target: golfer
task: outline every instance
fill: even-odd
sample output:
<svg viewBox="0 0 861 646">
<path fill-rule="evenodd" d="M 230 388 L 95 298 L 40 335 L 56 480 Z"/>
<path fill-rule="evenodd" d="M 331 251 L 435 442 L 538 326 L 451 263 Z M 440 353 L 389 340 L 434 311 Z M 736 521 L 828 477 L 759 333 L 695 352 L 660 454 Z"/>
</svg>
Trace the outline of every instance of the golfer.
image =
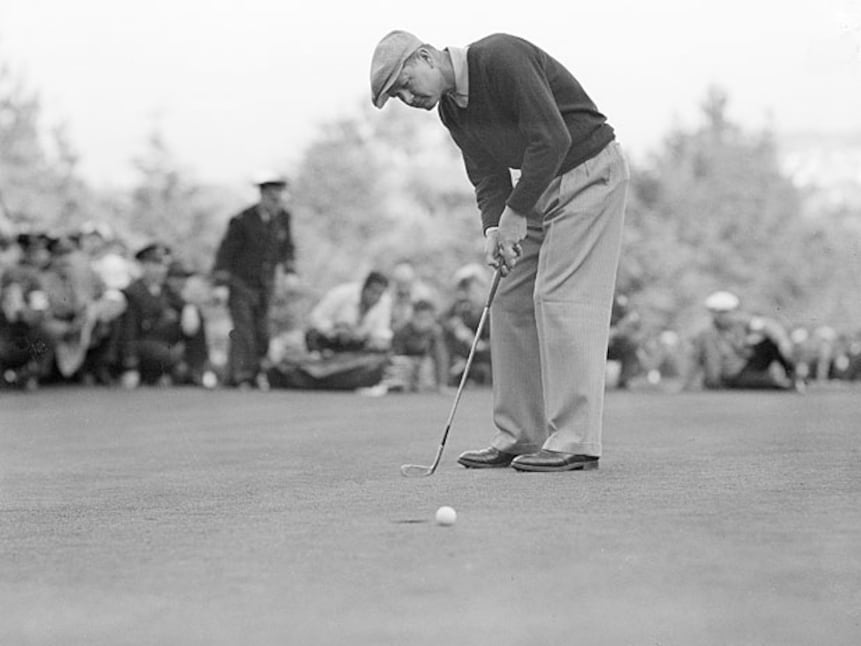
<svg viewBox="0 0 861 646">
<path fill-rule="evenodd" d="M 392 31 L 379 42 L 373 55 L 370 78 L 373 105 L 381 109 L 389 98 L 397 98 L 409 106 L 429 110 L 435 107 L 460 150 L 481 211 L 487 261 L 504 275 L 490 313 L 495 434 L 489 448 L 463 453 L 458 462 L 469 468 L 513 467 L 522 471 L 555 471 L 595 469 L 602 452 L 602 424 L 605 368 L 612 300 L 621 242 L 629 169 L 611 126 L 570 72 L 541 48 L 513 35 L 494 34 L 464 47 L 440 50 L 405 31 Z M 511 169 L 520 170 L 519 180 L 513 185 Z"/>
</svg>

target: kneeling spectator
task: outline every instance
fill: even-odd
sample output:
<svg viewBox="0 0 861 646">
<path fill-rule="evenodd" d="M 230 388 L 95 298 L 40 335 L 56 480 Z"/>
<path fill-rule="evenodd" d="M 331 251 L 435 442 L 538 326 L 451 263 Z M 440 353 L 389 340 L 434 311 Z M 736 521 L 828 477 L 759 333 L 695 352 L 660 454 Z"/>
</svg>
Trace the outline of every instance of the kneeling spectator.
<svg viewBox="0 0 861 646">
<path fill-rule="evenodd" d="M 453 300 L 443 315 L 443 331 L 450 363 L 448 374 L 449 385 L 457 384 L 461 379 L 482 313 L 487 285 L 487 270 L 479 265 L 471 264 L 463 267 L 455 275 L 455 292 Z M 488 386 L 491 382 L 490 325 L 485 325 L 478 340 L 469 379 L 475 383 Z"/>
<path fill-rule="evenodd" d="M 730 292 L 720 291 L 711 295 L 705 302 L 712 319 L 710 325 L 699 333 L 694 340 L 693 371 L 688 377 L 687 387 L 692 386 L 696 377 L 700 375 L 702 386 L 707 389 L 763 389 L 786 390 L 802 387 L 796 379 L 795 367 L 791 359 L 791 343 L 789 336 L 778 322 L 768 318 L 750 314 L 739 309 L 739 298 Z"/>
<path fill-rule="evenodd" d="M 8 266 L 1 266 L 0 285 L 0 386 L 20 387 L 30 390 L 38 387 L 40 379 L 47 374 L 53 361 L 50 338 L 42 326 L 47 300 L 39 282 L 37 274 L 25 264 L 19 263 L 20 249 L 14 241 L 7 242 L 0 240 L 0 249 L 4 259 L 15 256 Z"/>
<path fill-rule="evenodd" d="M 309 314 L 309 329 L 306 336 L 307 350 L 327 353 L 369 351 L 386 351 L 390 348 L 392 336 L 391 323 L 391 298 L 387 291 L 389 282 L 386 276 L 378 272 L 370 272 L 363 283 L 348 283 L 337 286 L 330 290 Z"/>
<path fill-rule="evenodd" d="M 431 387 L 441 391 L 447 384 L 448 368 L 448 359 L 443 330 L 437 320 L 435 307 L 430 301 L 420 300 L 413 304 L 411 318 L 393 334 L 391 363 L 383 383 L 388 391 L 407 391 L 416 392 Z"/>
<path fill-rule="evenodd" d="M 122 382 L 125 387 L 135 387 L 141 382 L 149 384 L 193 383 L 196 376 L 201 375 L 207 358 L 206 336 L 201 316 L 196 306 L 185 302 L 168 284 L 168 268 L 169 254 L 162 245 L 150 244 L 135 255 L 141 266 L 141 277 L 130 284 L 124 291 L 127 302 L 127 309 L 123 316 L 120 332 L 119 347 L 123 371 Z"/>
</svg>

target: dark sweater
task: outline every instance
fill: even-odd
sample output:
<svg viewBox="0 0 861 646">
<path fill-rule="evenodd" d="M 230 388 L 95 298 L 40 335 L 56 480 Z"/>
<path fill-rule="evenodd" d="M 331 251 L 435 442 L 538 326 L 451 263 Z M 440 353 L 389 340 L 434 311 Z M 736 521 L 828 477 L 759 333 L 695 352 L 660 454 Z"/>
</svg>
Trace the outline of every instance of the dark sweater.
<svg viewBox="0 0 861 646">
<path fill-rule="evenodd" d="M 217 252 L 213 274 L 218 283 L 235 285 L 238 279 L 244 287 L 258 289 L 268 289 L 272 287 L 276 264 L 282 264 L 287 272 L 293 271 L 294 247 L 291 230 L 291 216 L 286 210 L 282 210 L 267 223 L 262 221 L 256 205 L 243 211 L 231 219 Z"/>
<path fill-rule="evenodd" d="M 521 215 L 529 215 L 539 198 L 554 178 L 596 155 L 614 138 L 614 131 L 578 82 L 565 67 L 538 47 L 520 38 L 504 34 L 494 34 L 471 44 L 467 51 L 469 82 L 469 100 L 467 109 L 458 108 L 452 97 L 445 96 L 439 103 L 439 116 L 462 152 L 469 178 L 474 186 L 484 229 L 496 225 L 506 204 Z M 511 168 L 521 170 L 521 177 L 512 191 Z"/>
</svg>

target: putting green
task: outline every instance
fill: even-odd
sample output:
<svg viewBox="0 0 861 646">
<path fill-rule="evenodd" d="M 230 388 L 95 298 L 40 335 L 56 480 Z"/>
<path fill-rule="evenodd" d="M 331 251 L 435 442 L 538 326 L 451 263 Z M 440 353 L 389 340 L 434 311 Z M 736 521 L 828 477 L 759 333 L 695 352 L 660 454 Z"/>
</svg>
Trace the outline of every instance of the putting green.
<svg viewBox="0 0 861 646">
<path fill-rule="evenodd" d="M 451 401 L 439 395 L 394 395 L 372 399 L 347 393 L 198 391 L 193 389 L 121 391 L 59 387 L 30 394 L 0 392 L 0 644 L 124 645 L 159 644 L 433 645 L 634 644 L 861 644 L 861 478 L 858 465 L 861 392 L 848 387 L 815 391 L 806 394 L 609 392 L 606 405 L 605 454 L 598 472 L 549 474 L 465 470 L 454 462 L 459 451 L 484 446 L 489 438 L 490 392 L 478 389 L 465 392 L 439 470 L 430 478 L 404 479 L 400 464 L 432 462 Z M 457 524 L 444 528 L 433 523 L 434 511 L 444 504 L 457 510 Z"/>
</svg>

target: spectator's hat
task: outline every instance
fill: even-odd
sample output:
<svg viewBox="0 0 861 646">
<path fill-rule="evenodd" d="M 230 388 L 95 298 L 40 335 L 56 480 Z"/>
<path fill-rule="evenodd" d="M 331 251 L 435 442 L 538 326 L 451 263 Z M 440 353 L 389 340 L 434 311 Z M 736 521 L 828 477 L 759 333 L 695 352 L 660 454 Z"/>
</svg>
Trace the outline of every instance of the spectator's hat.
<svg viewBox="0 0 861 646">
<path fill-rule="evenodd" d="M 406 60 L 419 48 L 423 45 L 422 41 L 408 31 L 394 30 L 383 37 L 376 47 L 372 59 L 370 75 L 372 102 L 375 107 L 382 108 L 389 98 L 388 92 L 395 83 L 400 75 Z"/>
<path fill-rule="evenodd" d="M 254 185 L 261 188 L 270 186 L 282 188 L 283 189 L 287 187 L 288 183 L 287 178 L 283 175 L 270 170 L 264 170 L 256 173 L 253 181 Z"/>
<path fill-rule="evenodd" d="M 705 301 L 705 305 L 708 310 L 715 312 L 726 312 L 734 310 L 739 307 L 740 303 L 739 298 L 731 292 L 727 291 L 716 291 L 707 297 Z"/>
<path fill-rule="evenodd" d="M 166 261 L 169 254 L 168 250 L 164 245 L 157 243 L 150 243 L 135 253 L 134 258 L 140 262 L 146 262 L 161 263 Z"/>
</svg>

